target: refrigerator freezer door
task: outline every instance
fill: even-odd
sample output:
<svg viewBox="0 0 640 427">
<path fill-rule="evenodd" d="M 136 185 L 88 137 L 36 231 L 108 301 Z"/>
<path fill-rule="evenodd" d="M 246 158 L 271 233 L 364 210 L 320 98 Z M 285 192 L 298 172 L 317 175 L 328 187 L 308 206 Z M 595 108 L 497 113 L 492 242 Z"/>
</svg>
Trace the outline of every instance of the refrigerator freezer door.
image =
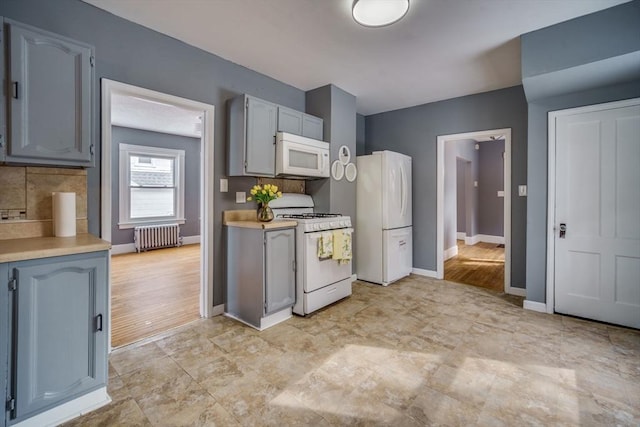
<svg viewBox="0 0 640 427">
<path fill-rule="evenodd" d="M 404 227 L 412 225 L 411 180 L 412 182 L 411 158 L 402 154 L 385 151 L 382 154 L 382 201 L 383 229 L 391 229 Z"/>
<path fill-rule="evenodd" d="M 412 260 L 412 226 L 399 229 L 389 230 L 383 230 L 383 284 L 386 285 L 410 274 L 412 270 L 413 261 Z"/>
</svg>

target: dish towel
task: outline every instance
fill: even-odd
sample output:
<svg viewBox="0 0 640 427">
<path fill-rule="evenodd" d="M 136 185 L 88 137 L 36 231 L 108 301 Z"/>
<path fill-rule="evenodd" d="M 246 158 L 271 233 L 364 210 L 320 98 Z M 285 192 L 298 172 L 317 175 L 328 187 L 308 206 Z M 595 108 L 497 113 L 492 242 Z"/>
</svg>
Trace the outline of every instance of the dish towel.
<svg viewBox="0 0 640 427">
<path fill-rule="evenodd" d="M 318 239 L 317 255 L 319 259 L 324 259 L 331 258 L 333 254 L 334 246 L 334 241 L 332 232 L 331 231 L 321 233 Z"/>
<path fill-rule="evenodd" d="M 333 253 L 332 258 L 337 261 L 341 264 L 345 264 L 349 263 L 352 258 L 352 247 L 351 230 L 335 230 L 332 232 L 333 238 Z"/>
</svg>

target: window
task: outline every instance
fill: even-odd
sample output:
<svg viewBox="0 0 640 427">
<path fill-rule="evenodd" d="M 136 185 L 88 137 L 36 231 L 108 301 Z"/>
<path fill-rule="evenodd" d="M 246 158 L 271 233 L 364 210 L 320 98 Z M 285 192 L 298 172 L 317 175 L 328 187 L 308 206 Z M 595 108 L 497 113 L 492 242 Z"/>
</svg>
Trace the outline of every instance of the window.
<svg viewBox="0 0 640 427">
<path fill-rule="evenodd" d="M 185 151 L 125 144 L 120 144 L 120 159 L 119 228 L 132 228 L 138 225 L 171 221 L 184 224 L 184 163 Z"/>
</svg>

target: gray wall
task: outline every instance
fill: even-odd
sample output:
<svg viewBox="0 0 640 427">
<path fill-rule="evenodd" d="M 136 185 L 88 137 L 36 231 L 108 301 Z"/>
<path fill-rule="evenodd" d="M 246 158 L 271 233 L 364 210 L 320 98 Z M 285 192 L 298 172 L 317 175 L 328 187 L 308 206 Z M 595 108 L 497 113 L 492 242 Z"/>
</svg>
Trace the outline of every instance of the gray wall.
<svg viewBox="0 0 640 427">
<path fill-rule="evenodd" d="M 546 301 L 547 212 L 548 112 L 558 110 L 631 98 L 640 97 L 640 66 L 635 67 L 632 74 L 626 72 L 629 58 L 640 52 L 640 0 L 631 2 L 521 36 L 522 46 L 523 79 L 526 87 L 533 86 L 528 92 L 528 168 L 527 243 L 527 300 L 542 302 Z M 586 89 L 567 94 L 565 70 L 577 74 Z M 537 86 L 530 83 L 531 79 L 543 80 L 548 89 L 543 93 L 555 95 L 541 98 Z M 593 61 L 606 62 L 607 67 L 597 67 L 598 74 L 594 72 Z M 629 75 L 634 78 L 628 82 Z"/>
<path fill-rule="evenodd" d="M 355 156 L 365 155 L 365 116 L 360 114 L 356 114 L 356 151 Z"/>
<path fill-rule="evenodd" d="M 0 15 L 94 45 L 96 49 L 96 90 L 94 122 L 94 139 L 96 143 L 96 165 L 100 165 L 100 125 L 99 121 L 100 101 L 100 78 L 106 78 L 214 105 L 216 109 L 215 119 L 214 176 L 214 252 L 211 260 L 214 264 L 213 304 L 223 304 L 223 250 L 221 216 L 222 210 L 250 208 L 247 204 L 235 204 L 235 191 L 248 191 L 255 182 L 254 178 L 233 178 L 229 180 L 229 193 L 219 193 L 219 179 L 224 176 L 226 151 L 225 146 L 226 120 L 225 101 L 238 94 L 247 93 L 303 112 L 305 105 L 305 93 L 298 89 L 146 28 L 115 16 L 78 0 L 1 0 L 0 5 Z M 88 206 L 89 232 L 100 235 L 100 166 L 88 170 Z"/>
<path fill-rule="evenodd" d="M 478 234 L 494 236 L 504 236 L 504 197 L 498 197 L 496 192 L 504 190 L 504 167 L 503 154 L 505 150 L 504 140 L 498 140 L 494 141 L 484 141 L 479 143 L 479 177 L 478 196 L 479 200 L 478 213 Z"/>
<path fill-rule="evenodd" d="M 436 200 L 436 177 L 437 171 L 436 140 L 438 135 L 443 135 L 502 128 L 512 128 L 512 240 L 513 246 L 511 284 L 515 287 L 525 287 L 526 233 L 526 217 L 527 203 L 526 198 L 517 196 L 517 185 L 526 183 L 527 167 L 527 106 L 522 85 L 510 88 L 457 98 L 369 116 L 365 120 L 367 154 L 375 150 L 387 149 L 410 155 L 413 159 L 413 209 L 414 267 L 436 271 Z"/>
<path fill-rule="evenodd" d="M 464 188 L 465 224 L 464 229 L 469 237 L 477 234 L 479 205 L 480 202 L 478 188 L 473 187 L 473 181 L 479 180 L 479 157 L 475 147 L 475 140 L 463 140 L 445 143 L 445 169 L 444 192 L 444 249 L 446 250 L 456 245 L 458 226 L 457 228 L 458 216 L 457 201 L 458 197 L 457 168 L 457 163 L 459 159 L 464 161 L 464 175 L 462 184 Z M 467 217 L 467 209 L 471 215 Z"/>
<path fill-rule="evenodd" d="M 199 138 L 188 137 L 122 127 L 112 126 L 112 238 L 111 243 L 115 245 L 133 243 L 133 229 L 122 229 L 118 228 L 119 214 L 119 187 L 120 183 L 119 174 L 119 149 L 121 143 L 161 148 L 185 150 L 185 223 L 180 226 L 181 236 L 198 236 L 200 232 L 199 212 L 200 206 L 200 157 L 201 144 Z"/>
<path fill-rule="evenodd" d="M 466 212 L 465 193 L 466 195 L 465 186 L 465 173 L 466 161 L 459 158 L 456 161 L 456 204 L 457 226 L 457 232 L 466 233 Z"/>
</svg>

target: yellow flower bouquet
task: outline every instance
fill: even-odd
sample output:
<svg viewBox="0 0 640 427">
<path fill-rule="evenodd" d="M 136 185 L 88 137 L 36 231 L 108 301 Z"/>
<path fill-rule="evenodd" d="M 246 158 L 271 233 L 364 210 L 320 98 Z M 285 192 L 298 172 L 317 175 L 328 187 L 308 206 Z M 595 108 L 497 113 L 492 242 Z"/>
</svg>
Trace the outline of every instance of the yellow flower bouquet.
<svg viewBox="0 0 640 427">
<path fill-rule="evenodd" d="M 254 185 L 250 191 L 251 196 L 247 197 L 247 201 L 255 200 L 258 204 L 258 208 L 257 217 L 259 221 L 267 222 L 272 220 L 274 217 L 272 210 L 267 204 L 271 201 L 282 196 L 282 192 L 278 191 L 278 186 L 270 184 L 266 184 L 262 186 L 258 185 Z"/>
<path fill-rule="evenodd" d="M 270 201 L 282 196 L 282 192 L 278 190 L 278 186 L 270 184 L 266 184 L 262 186 L 258 185 L 254 185 L 250 191 L 251 196 L 247 197 L 247 201 L 251 201 L 254 200 L 263 205 L 267 205 Z"/>
</svg>

